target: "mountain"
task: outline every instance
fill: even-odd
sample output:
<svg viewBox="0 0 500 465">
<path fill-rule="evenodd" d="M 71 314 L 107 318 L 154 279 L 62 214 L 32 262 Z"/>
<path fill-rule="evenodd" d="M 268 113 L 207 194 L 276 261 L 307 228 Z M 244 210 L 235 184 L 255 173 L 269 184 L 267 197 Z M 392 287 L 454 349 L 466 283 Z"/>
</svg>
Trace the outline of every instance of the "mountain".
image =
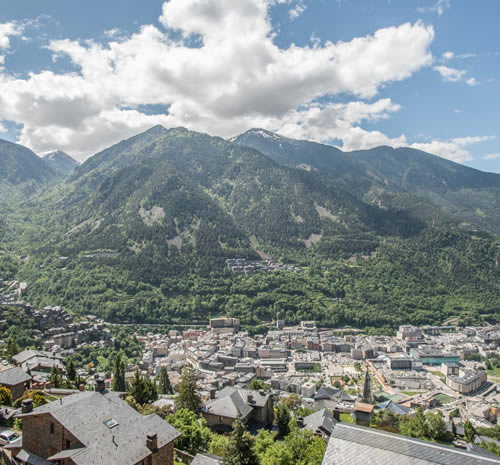
<svg viewBox="0 0 500 465">
<path fill-rule="evenodd" d="M 362 151 L 344 152 L 337 148 L 312 142 L 289 139 L 261 129 L 253 129 L 233 139 L 236 144 L 257 149 L 271 158 L 282 164 L 320 172 L 336 181 L 364 201 L 384 207 L 403 209 L 427 221 L 449 222 L 454 218 L 470 227 L 500 233 L 500 175 L 482 172 L 421 151 L 409 148 L 393 148 L 384 146 Z"/>
<path fill-rule="evenodd" d="M 11 195 L 32 193 L 41 187 L 47 185 L 56 181 L 58 177 L 52 168 L 49 166 L 33 152 L 24 146 L 0 139 L 0 198 L 6 198 Z"/>
<path fill-rule="evenodd" d="M 79 164 L 79 163 L 66 153 L 61 150 L 57 150 L 44 154 L 42 157 L 53 170 L 55 172 L 62 177 L 66 176 L 72 172 Z"/>
<path fill-rule="evenodd" d="M 240 255 L 257 256 L 257 245 L 286 252 L 304 253 L 316 243 L 333 256 L 349 256 L 356 252 L 371 253 L 378 243 L 377 235 L 409 235 L 418 233 L 425 225 L 403 212 L 382 210 L 364 203 L 337 185 L 319 177 L 317 173 L 281 166 L 256 150 L 240 147 L 223 139 L 178 128 L 168 130 L 160 126 L 98 153 L 77 168 L 65 182 L 58 186 L 53 202 L 61 217 L 55 222 L 60 226 L 61 235 L 51 234 L 53 245 L 64 256 L 106 249 L 108 254 L 118 254 L 120 262 L 129 269 L 138 270 L 130 263 L 143 260 L 142 271 L 146 257 L 160 255 L 172 257 L 167 263 L 153 257 L 148 272 L 157 282 L 163 276 L 181 272 L 173 262 L 186 261 L 191 253 L 195 255 L 197 264 L 209 257 L 207 267 L 224 266 L 224 259 Z"/>
<path fill-rule="evenodd" d="M 363 198 L 388 183 L 363 161 L 327 146 L 286 141 L 291 146 L 298 146 L 290 163 L 273 159 L 289 152 L 267 155 L 256 149 L 182 128 L 168 129 L 158 126 L 92 156 L 58 184 L 17 206 L 15 218 L 16 234 L 11 249 L 27 260 L 10 260 L 8 267 L 18 266 L 17 278 L 29 282 L 28 297 L 35 305 L 63 305 L 75 313 L 93 313 L 114 322 L 177 324 L 196 321 L 204 325 L 210 316 L 224 314 L 238 317 L 253 331 L 263 322 L 281 318 L 292 324 L 304 319 L 316 319 L 320 325 L 332 327 L 349 325 L 390 330 L 400 324 L 498 322 L 500 282 L 499 277 L 500 241 L 489 234 L 461 229 L 429 201 L 396 185 L 397 176 L 391 181 L 392 191 L 382 190 L 390 201 L 368 203 Z M 242 276 L 229 271 L 225 262 L 228 258 L 253 258 L 268 257 L 303 268 L 302 272 L 277 271 Z M 421 216 L 424 209 L 434 211 L 440 222 Z M 396 208 L 387 204 L 400 198 L 412 200 Z M 359 174 L 367 183 L 360 189 L 354 180 Z M 285 143 L 271 136 L 271 148 Z M 331 168 L 329 153 L 335 158 L 335 169 Z M 352 186 L 346 181 L 355 169 Z"/>
</svg>

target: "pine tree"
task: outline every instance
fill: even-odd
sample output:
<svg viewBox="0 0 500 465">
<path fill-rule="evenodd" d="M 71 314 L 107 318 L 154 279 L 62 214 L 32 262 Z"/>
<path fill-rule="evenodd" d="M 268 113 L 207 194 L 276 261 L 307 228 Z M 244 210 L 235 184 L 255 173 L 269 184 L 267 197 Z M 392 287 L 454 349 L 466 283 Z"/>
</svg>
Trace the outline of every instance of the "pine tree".
<svg viewBox="0 0 500 465">
<path fill-rule="evenodd" d="M 160 394 L 173 394 L 173 388 L 170 381 L 166 367 L 162 366 L 160 370 L 159 390 Z"/>
<path fill-rule="evenodd" d="M 76 379 L 77 375 L 75 365 L 72 359 L 70 358 L 68 361 L 66 369 L 67 377 L 70 380 L 74 382 Z"/>
<path fill-rule="evenodd" d="M 9 361 L 10 362 L 12 362 L 12 357 L 16 355 L 20 350 L 16 340 L 14 336 L 10 336 L 7 341 L 6 354 Z"/>
<path fill-rule="evenodd" d="M 178 394 L 176 400 L 176 404 L 177 408 L 185 408 L 194 412 L 197 412 L 201 404 L 201 399 L 197 391 L 195 372 L 193 368 L 189 366 L 186 366 L 183 371 L 181 380 L 178 386 Z"/>
<path fill-rule="evenodd" d="M 150 399 L 150 390 L 146 378 L 141 375 L 139 369 L 137 369 L 131 382 L 130 381 L 129 392 L 134 399 L 137 404 L 142 405 L 146 404 Z"/>
<path fill-rule="evenodd" d="M 49 383 L 50 381 L 52 387 L 55 388 L 60 388 L 62 384 L 62 376 L 60 372 L 56 367 L 52 367 L 51 372 L 49 378 Z"/>
<path fill-rule="evenodd" d="M 120 392 L 126 392 L 125 371 L 125 362 L 124 362 L 121 354 L 119 354 L 114 358 L 113 375 L 112 390 Z"/>
<path fill-rule="evenodd" d="M 465 437 L 466 441 L 472 443 L 474 440 L 476 433 L 475 429 L 470 420 L 467 420 L 464 424 L 464 429 Z"/>
<path fill-rule="evenodd" d="M 274 419 L 275 424 L 279 427 L 281 437 L 284 438 L 289 434 L 290 430 L 290 426 L 289 424 L 291 419 L 290 412 L 289 408 L 283 403 L 279 403 L 276 410 L 275 421 Z"/>
<path fill-rule="evenodd" d="M 233 424 L 233 431 L 228 445 L 223 456 L 223 465 L 258 465 L 259 463 L 258 459 L 254 451 L 254 440 L 246 428 L 245 425 L 239 416 L 238 416 Z"/>
</svg>

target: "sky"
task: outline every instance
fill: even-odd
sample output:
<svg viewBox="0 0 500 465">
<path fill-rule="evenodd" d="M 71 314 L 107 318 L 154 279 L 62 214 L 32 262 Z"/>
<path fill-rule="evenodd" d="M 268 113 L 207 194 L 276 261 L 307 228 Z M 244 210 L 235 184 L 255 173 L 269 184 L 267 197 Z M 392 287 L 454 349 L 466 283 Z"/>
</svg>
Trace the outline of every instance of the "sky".
<svg viewBox="0 0 500 465">
<path fill-rule="evenodd" d="M 500 173 L 500 27 L 500 0 L 105 0 L 0 0 L 0 137 L 25 145 L 39 154 L 60 148 L 81 161 L 121 140 L 161 123 L 166 127 L 179 126 L 224 137 L 234 136 L 256 126 L 285 136 L 331 144 L 348 151 L 384 145 L 413 147 L 476 168 Z"/>
</svg>

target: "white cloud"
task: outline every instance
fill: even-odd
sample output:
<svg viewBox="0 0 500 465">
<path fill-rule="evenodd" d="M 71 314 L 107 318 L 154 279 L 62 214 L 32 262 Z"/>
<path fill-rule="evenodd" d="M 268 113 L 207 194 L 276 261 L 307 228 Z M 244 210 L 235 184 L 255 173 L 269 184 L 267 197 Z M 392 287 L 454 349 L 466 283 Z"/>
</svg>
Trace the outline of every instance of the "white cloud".
<svg viewBox="0 0 500 465">
<path fill-rule="evenodd" d="M 438 140 L 434 140 L 428 143 L 414 143 L 410 145 L 410 147 L 430 153 L 460 163 L 473 160 L 473 156 L 467 148 L 468 146 L 479 143 L 491 140 L 495 138 L 494 136 L 478 136 L 474 137 L 468 137 L 456 138 L 446 141 Z"/>
<path fill-rule="evenodd" d="M 438 71 L 445 82 L 457 82 L 463 79 L 467 72 L 466 70 L 460 70 L 442 65 L 434 67 L 435 70 Z"/>
<path fill-rule="evenodd" d="M 387 140 L 383 134 L 363 130 L 357 126 L 363 121 L 387 116 L 398 108 L 394 103 L 384 100 L 368 104 L 356 99 L 375 97 L 381 87 L 409 77 L 418 70 L 433 63 L 429 48 L 434 36 L 433 28 L 420 22 L 381 29 L 370 35 L 355 38 L 347 42 L 311 42 L 310 46 L 280 48 L 273 41 L 275 33 L 269 18 L 270 4 L 290 2 L 283 0 L 171 0 L 163 5 L 160 21 L 166 31 L 148 24 L 129 37 L 114 37 L 107 45 L 56 39 L 47 46 L 55 57 L 69 57 L 76 68 L 72 73 L 58 74 L 47 70 L 22 78 L 0 71 L 0 119 L 11 120 L 23 125 L 19 141 L 40 153 L 57 147 L 72 152 L 81 159 L 115 142 L 156 124 L 168 126 L 184 126 L 224 137 L 233 135 L 254 126 L 264 126 L 292 133 L 290 127 L 321 141 L 339 138 L 348 146 L 367 146 L 369 140 Z M 316 102 L 342 93 L 355 96 L 353 103 L 342 106 L 321 105 Z M 140 112 L 140 105 L 161 104 L 169 107 L 168 114 L 151 116 Z M 321 120 L 320 127 L 315 130 L 312 121 Z M 334 113 L 335 122 L 326 118 Z"/>
<path fill-rule="evenodd" d="M 15 22 L 10 22 L 6 23 L 0 23 L 0 49 L 10 49 L 10 36 L 17 36 L 22 35 L 23 27 Z"/>
<path fill-rule="evenodd" d="M 438 16 L 442 16 L 447 9 L 451 8 L 451 0 L 437 0 L 435 4 L 434 4 L 430 7 L 423 7 L 416 9 L 420 12 L 424 13 L 428 11 L 433 12 L 437 12 Z"/>
<path fill-rule="evenodd" d="M 500 153 L 492 153 L 483 157 L 484 160 L 489 160 L 500 159 Z"/>
<path fill-rule="evenodd" d="M 293 8 L 289 10 L 289 16 L 291 20 L 298 18 L 306 9 L 306 5 L 302 2 L 298 2 Z"/>
<path fill-rule="evenodd" d="M 479 84 L 475 77 L 466 78 L 467 72 L 468 71 L 441 65 L 439 66 L 435 66 L 434 69 L 439 72 L 444 82 L 457 82 L 464 81 L 467 85 L 471 86 L 475 86 Z"/>
<path fill-rule="evenodd" d="M 443 53 L 441 58 L 442 58 L 443 61 L 447 61 L 453 59 L 455 55 L 454 52 L 450 51 L 446 51 L 448 52 Z"/>
</svg>

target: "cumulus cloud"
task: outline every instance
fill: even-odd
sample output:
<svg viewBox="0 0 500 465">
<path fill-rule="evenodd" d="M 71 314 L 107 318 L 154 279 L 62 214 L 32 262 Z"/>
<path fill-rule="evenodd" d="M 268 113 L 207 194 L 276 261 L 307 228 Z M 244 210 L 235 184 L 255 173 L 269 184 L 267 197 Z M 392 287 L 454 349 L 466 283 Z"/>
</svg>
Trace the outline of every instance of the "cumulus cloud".
<svg viewBox="0 0 500 465">
<path fill-rule="evenodd" d="M 309 45 L 280 48 L 274 42 L 275 32 L 269 17 L 271 5 L 277 3 L 304 4 L 285 0 L 172 0 L 164 3 L 159 21 L 164 28 L 146 24 L 127 38 L 108 33 L 112 38 L 106 45 L 90 41 L 54 40 L 47 46 L 55 59 L 68 56 L 74 66 L 73 72 L 61 73 L 46 70 L 21 78 L 0 71 L 0 118 L 23 124 L 19 140 L 40 153 L 60 146 L 82 159 L 115 142 L 156 124 L 168 126 L 184 126 L 224 137 L 233 135 L 254 126 L 263 126 L 298 136 L 302 135 L 321 141 L 341 139 L 347 147 L 364 147 L 372 140 L 384 142 L 385 135 L 356 127 L 363 121 L 384 117 L 397 110 L 397 105 L 385 99 L 368 104 L 359 100 L 376 97 L 380 88 L 409 77 L 418 70 L 433 63 L 429 49 L 434 37 L 433 27 L 417 22 L 379 29 L 372 34 L 343 42 L 313 42 Z M 353 96 L 353 103 L 342 105 L 317 103 L 339 94 Z M 140 105 L 159 105 L 168 106 L 168 114 L 142 114 Z"/>
<path fill-rule="evenodd" d="M 465 162 L 473 160 L 473 157 L 467 147 L 471 145 L 491 140 L 495 138 L 494 136 L 478 136 L 476 137 L 470 137 L 456 138 L 446 141 L 436 140 L 426 143 L 414 143 L 410 145 L 413 148 L 431 153 L 459 163 Z"/>
<path fill-rule="evenodd" d="M 10 36 L 18 36 L 22 34 L 23 30 L 22 26 L 15 22 L 10 22 L 6 23 L 0 23 L 0 49 L 6 50 L 10 48 Z"/>
</svg>

